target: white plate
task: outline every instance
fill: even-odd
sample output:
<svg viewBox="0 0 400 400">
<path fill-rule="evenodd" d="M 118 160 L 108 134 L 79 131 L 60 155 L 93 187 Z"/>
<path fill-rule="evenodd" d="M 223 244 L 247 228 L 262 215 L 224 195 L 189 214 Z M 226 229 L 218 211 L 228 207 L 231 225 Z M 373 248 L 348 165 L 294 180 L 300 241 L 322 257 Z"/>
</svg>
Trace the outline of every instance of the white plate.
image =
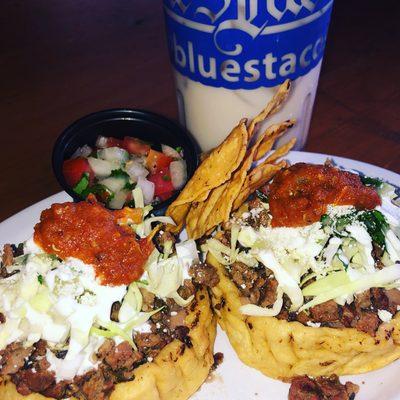
<svg viewBox="0 0 400 400">
<path fill-rule="evenodd" d="M 224 356 L 224 361 L 212 375 L 209 380 L 192 398 L 196 400 L 258 400 L 265 399 L 276 400 L 287 399 L 289 385 L 266 377 L 257 371 L 242 364 L 232 349 L 224 332 L 219 330 L 215 346 L 215 352 L 222 352 Z M 357 400 L 400 400 L 400 394 L 398 388 L 400 360 L 380 370 L 366 374 L 341 378 L 342 382 L 347 379 L 360 385 L 360 390 Z M 62 192 L 37 203 L 6 220 L 0 224 L 0 247 L 5 243 L 20 243 L 33 234 L 33 226 L 38 221 L 41 211 L 56 202 L 70 201 L 70 197 L 66 193 Z M 329 156 L 338 165 L 348 169 L 354 169 L 372 177 L 378 177 L 400 187 L 400 175 L 372 165 L 352 160 L 334 156 Z M 294 151 L 287 157 L 292 163 L 301 161 L 315 163 L 323 163 L 328 156 L 321 154 Z"/>
</svg>

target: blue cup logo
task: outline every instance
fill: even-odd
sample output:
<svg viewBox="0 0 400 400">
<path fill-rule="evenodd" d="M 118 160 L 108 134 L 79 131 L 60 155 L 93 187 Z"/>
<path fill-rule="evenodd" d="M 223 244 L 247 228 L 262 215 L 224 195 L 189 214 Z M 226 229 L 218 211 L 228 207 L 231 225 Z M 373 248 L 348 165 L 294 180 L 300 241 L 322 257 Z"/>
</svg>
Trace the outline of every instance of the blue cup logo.
<svg viewBox="0 0 400 400">
<path fill-rule="evenodd" d="M 164 0 L 168 42 L 171 60 L 177 71 L 195 81 L 211 86 L 232 89 L 251 89 L 276 86 L 288 78 L 295 79 L 306 74 L 318 64 L 323 57 L 333 0 Z"/>
</svg>

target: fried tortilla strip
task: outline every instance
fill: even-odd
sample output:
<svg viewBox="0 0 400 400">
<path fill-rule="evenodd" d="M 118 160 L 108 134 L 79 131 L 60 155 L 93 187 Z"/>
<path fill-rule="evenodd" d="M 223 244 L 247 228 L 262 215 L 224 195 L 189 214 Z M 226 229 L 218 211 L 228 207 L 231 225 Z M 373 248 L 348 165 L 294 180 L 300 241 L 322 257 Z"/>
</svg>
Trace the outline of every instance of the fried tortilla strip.
<svg viewBox="0 0 400 400">
<path fill-rule="evenodd" d="M 169 224 L 166 229 L 170 232 L 175 233 L 179 233 L 183 228 L 185 223 L 185 219 L 187 215 L 189 212 L 191 204 L 187 203 L 188 204 L 183 204 L 178 206 L 172 207 L 172 203 L 167 210 L 166 215 L 172 218 L 176 224 L 176 226 Z"/>
<path fill-rule="evenodd" d="M 284 156 L 292 149 L 296 142 L 296 138 L 292 138 L 285 144 L 275 150 L 271 155 L 266 158 L 265 162 L 268 163 L 272 163 L 276 161 L 278 159 Z"/>
<path fill-rule="evenodd" d="M 187 216 L 186 221 L 186 227 L 189 238 L 193 239 L 197 239 L 203 236 L 206 232 L 207 221 L 209 216 L 213 211 L 215 205 L 223 193 L 228 183 L 226 183 L 212 190 L 212 191 L 209 197 L 206 201 L 199 203 L 193 203 L 193 204 Z"/>
<path fill-rule="evenodd" d="M 202 202 L 206 200 L 209 196 L 209 195 L 211 192 L 211 190 L 207 190 L 209 191 L 203 193 L 194 200 L 194 202 Z"/>
<path fill-rule="evenodd" d="M 223 222 L 228 221 L 232 210 L 233 204 L 239 193 L 246 179 L 248 172 L 251 167 L 256 153 L 260 145 L 265 138 L 265 133 L 259 137 L 256 143 L 249 149 L 245 158 L 241 166 L 234 174 L 232 179 L 224 185 L 224 189 L 221 193 L 219 190 L 220 196 L 216 201 L 211 212 L 209 214 L 205 225 L 202 230 L 204 233 L 209 232 L 216 226 Z"/>
<path fill-rule="evenodd" d="M 172 214 L 172 209 L 178 206 L 203 198 L 205 193 L 221 185 L 230 179 L 231 175 L 238 167 L 241 163 L 245 155 L 248 142 L 248 137 L 246 125 L 246 119 L 242 119 L 236 127 L 232 131 L 228 137 L 216 148 L 208 156 L 199 166 L 192 177 L 181 192 L 177 199 L 172 203 L 168 210 Z"/>
<path fill-rule="evenodd" d="M 291 85 L 290 79 L 285 81 L 285 82 L 281 84 L 277 91 L 271 100 L 267 105 L 251 122 L 248 128 L 249 139 L 252 137 L 255 131 L 255 128 L 258 123 L 264 121 L 265 119 L 279 110 L 281 105 L 285 100 L 288 96 Z"/>
<path fill-rule="evenodd" d="M 272 125 L 268 127 L 263 135 L 264 139 L 258 148 L 255 156 L 254 161 L 257 161 L 263 157 L 267 153 L 271 150 L 276 140 L 280 137 L 289 129 L 294 126 L 296 120 L 290 120 L 277 124 Z"/>
<path fill-rule="evenodd" d="M 235 200 L 232 209 L 235 210 L 240 207 L 243 203 L 249 196 L 252 193 L 257 189 L 269 181 L 278 171 L 287 166 L 286 161 L 282 161 L 277 164 L 271 164 L 264 162 L 251 171 L 246 180 L 238 196 Z"/>
</svg>

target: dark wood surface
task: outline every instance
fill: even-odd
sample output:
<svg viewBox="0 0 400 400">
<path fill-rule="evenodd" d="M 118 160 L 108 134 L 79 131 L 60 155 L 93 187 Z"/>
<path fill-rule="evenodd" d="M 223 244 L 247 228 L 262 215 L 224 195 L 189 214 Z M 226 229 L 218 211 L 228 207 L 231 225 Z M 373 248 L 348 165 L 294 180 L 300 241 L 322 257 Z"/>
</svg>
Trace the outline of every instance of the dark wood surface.
<svg viewBox="0 0 400 400">
<path fill-rule="evenodd" d="M 172 77 L 165 42 L 161 0 L 98 0 L 94 1 L 2 0 L 0 6 L 0 32 L 2 40 L 0 58 L 1 175 L 0 184 L 0 220 L 60 190 L 51 170 L 50 157 L 53 144 L 59 133 L 72 121 L 93 111 L 120 106 L 146 108 L 176 119 L 177 114 Z M 373 1 L 336 0 L 309 138 L 305 150 L 339 155 L 369 162 L 400 173 L 400 29 L 398 23 L 400 8 L 398 0 Z"/>
</svg>

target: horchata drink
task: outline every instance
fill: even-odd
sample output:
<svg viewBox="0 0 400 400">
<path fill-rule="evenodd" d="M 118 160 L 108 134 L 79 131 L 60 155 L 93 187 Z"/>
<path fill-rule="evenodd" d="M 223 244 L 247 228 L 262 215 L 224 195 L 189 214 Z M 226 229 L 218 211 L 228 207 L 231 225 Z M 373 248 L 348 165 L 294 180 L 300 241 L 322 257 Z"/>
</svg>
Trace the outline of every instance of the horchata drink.
<svg viewBox="0 0 400 400">
<path fill-rule="evenodd" d="M 297 148 L 303 147 L 307 137 L 327 35 L 333 0 L 164 0 L 168 41 L 171 59 L 175 73 L 178 102 L 181 121 L 195 137 L 205 152 L 220 143 L 238 121 L 238 116 L 246 115 L 251 118 L 261 110 L 271 98 L 277 86 L 289 78 L 294 81 L 291 97 L 284 108 L 268 122 L 276 122 L 291 118 L 297 119 L 297 124 L 285 138 L 285 142 L 295 135 L 298 139 Z"/>
</svg>

